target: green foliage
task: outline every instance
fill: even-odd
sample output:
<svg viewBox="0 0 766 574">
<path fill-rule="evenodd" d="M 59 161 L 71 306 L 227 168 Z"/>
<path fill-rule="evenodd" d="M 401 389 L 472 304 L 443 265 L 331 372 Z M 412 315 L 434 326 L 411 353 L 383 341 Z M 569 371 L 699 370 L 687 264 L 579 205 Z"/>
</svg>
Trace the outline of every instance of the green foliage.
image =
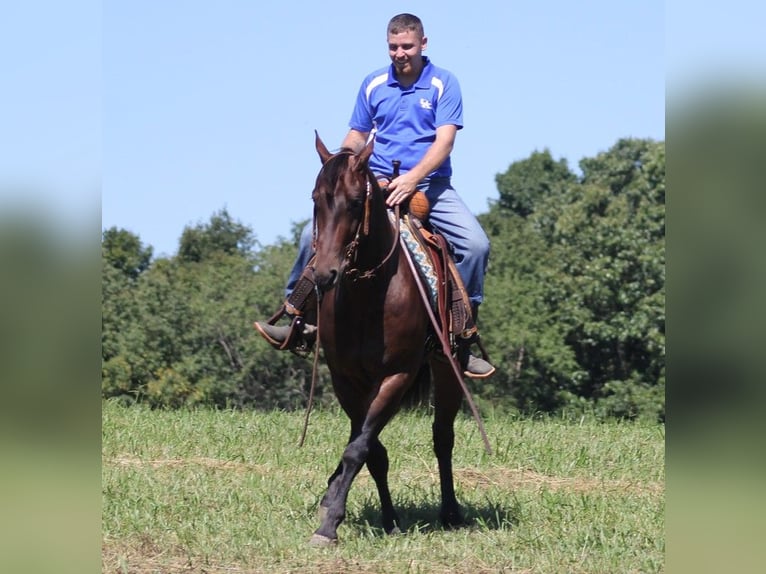
<svg viewBox="0 0 766 574">
<path fill-rule="evenodd" d="M 566 160 L 555 161 L 551 155 L 549 150 L 545 148 L 544 152 L 534 151 L 528 159 L 514 163 L 505 173 L 497 174 L 495 179 L 500 197 L 498 203 L 501 209 L 508 210 L 523 217 L 530 215 L 538 204 L 544 198 L 558 195 L 569 185 L 576 181 L 576 176 L 570 172 Z"/>
<path fill-rule="evenodd" d="M 611 381 L 604 384 L 605 396 L 599 399 L 596 404 L 598 412 L 605 416 L 633 419 L 640 418 L 652 420 L 658 418 L 665 420 L 664 403 L 665 386 L 663 377 L 658 384 L 651 384 L 641 381 L 630 380 L 626 381 Z"/>
<path fill-rule="evenodd" d="M 137 278 L 139 274 L 148 268 L 152 257 L 153 250 L 152 246 L 144 246 L 137 235 L 129 231 L 112 227 L 102 232 L 102 259 L 112 267 L 120 271 L 131 279 Z"/>
<path fill-rule="evenodd" d="M 511 199 L 513 188 L 505 188 L 506 199 L 481 218 L 493 244 L 491 268 L 487 280 L 486 306 L 493 317 L 505 317 L 502 336 L 494 325 L 482 325 L 502 368 L 500 388 L 482 389 L 486 399 L 503 400 L 502 390 L 512 393 L 520 409 L 556 410 L 579 404 L 582 398 L 608 416 L 664 416 L 664 309 L 665 259 L 664 242 L 665 160 L 664 143 L 626 139 L 596 157 L 581 160 L 582 178 L 558 174 L 559 187 L 549 186 L 551 166 L 564 167 L 537 153 L 532 159 L 512 165 L 499 181 L 520 184 L 521 198 L 529 198 L 536 177 L 541 183 L 533 206 L 520 212 Z"/>
<path fill-rule="evenodd" d="M 255 251 L 251 248 L 257 244 L 248 228 L 233 220 L 226 213 L 214 215 L 209 224 L 188 228 L 180 240 L 185 251 L 174 257 L 157 259 L 134 280 L 128 281 L 106 258 L 103 263 L 102 288 L 102 394 L 107 397 L 116 396 L 126 401 L 143 401 L 155 406 L 172 407 L 200 404 L 262 408 L 297 408 L 303 404 L 311 373 L 311 362 L 291 354 L 278 354 L 256 335 L 251 322 L 269 316 L 281 304 L 284 282 L 295 255 L 295 245 L 284 242 Z M 192 236 L 200 249 L 192 249 Z M 200 257 L 190 257 L 189 253 L 204 254 Z"/>
<path fill-rule="evenodd" d="M 208 223 L 185 228 L 181 236 L 178 251 L 178 259 L 185 262 L 199 262 L 219 254 L 233 255 L 238 254 L 247 256 L 255 244 L 251 229 L 234 220 L 225 208 L 213 215 Z"/>
<path fill-rule="evenodd" d="M 488 380 L 470 382 L 480 406 L 504 411 L 592 413 L 604 417 L 664 419 L 665 352 L 665 143 L 639 139 L 620 139 L 611 149 L 580 162 L 581 176 L 570 171 L 565 160 L 553 160 L 549 151 L 535 152 L 497 176 L 499 199 L 479 218 L 493 244 L 479 321 L 483 341 L 498 372 Z M 205 222 L 184 229 L 176 256 L 151 261 L 151 250 L 129 231 L 113 229 L 104 232 L 102 243 L 102 353 L 103 395 L 168 407 L 203 404 L 269 409 L 296 409 L 305 404 L 312 375 L 312 362 L 292 354 L 274 351 L 252 328 L 253 321 L 270 317 L 283 301 L 285 283 L 296 254 L 296 245 L 304 222 L 294 223 L 289 240 L 262 247 L 247 228 L 222 209 Z M 333 403 L 326 367 L 320 359 L 318 403 Z"/>
</svg>

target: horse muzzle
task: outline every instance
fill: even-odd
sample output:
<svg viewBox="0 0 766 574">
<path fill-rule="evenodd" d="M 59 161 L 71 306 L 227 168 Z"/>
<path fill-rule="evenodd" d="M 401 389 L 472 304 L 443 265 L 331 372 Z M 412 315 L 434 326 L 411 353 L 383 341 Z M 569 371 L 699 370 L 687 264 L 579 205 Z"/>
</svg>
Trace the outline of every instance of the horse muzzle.
<svg viewBox="0 0 766 574">
<path fill-rule="evenodd" d="M 317 269 L 316 267 L 311 267 L 314 280 L 316 287 L 319 293 L 323 294 L 332 289 L 337 284 L 340 273 L 339 268 L 334 267 L 324 270 Z"/>
</svg>

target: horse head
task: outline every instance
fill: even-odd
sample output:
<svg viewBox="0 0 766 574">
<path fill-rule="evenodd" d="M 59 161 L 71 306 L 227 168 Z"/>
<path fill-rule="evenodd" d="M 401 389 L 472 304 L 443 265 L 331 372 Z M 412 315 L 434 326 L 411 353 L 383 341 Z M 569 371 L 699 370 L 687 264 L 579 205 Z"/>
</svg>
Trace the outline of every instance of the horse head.
<svg viewBox="0 0 766 574">
<path fill-rule="evenodd" d="M 373 211 L 380 212 L 380 206 L 383 202 L 378 185 L 370 170 L 368 163 L 373 149 L 372 140 L 358 153 L 345 148 L 332 155 L 316 133 L 316 148 L 322 163 L 312 194 L 314 205 L 314 235 L 316 257 L 313 266 L 314 280 L 320 291 L 326 292 L 335 286 L 343 273 L 364 264 L 359 248 L 370 229 L 370 221 Z"/>
</svg>

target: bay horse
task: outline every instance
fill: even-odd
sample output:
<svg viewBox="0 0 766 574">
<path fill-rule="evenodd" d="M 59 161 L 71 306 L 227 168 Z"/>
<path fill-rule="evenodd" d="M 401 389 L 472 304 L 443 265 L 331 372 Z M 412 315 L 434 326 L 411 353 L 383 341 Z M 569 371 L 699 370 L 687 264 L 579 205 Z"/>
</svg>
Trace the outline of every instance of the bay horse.
<svg viewBox="0 0 766 574">
<path fill-rule="evenodd" d="M 399 520 L 393 506 L 388 483 L 389 458 L 378 436 L 398 410 L 403 396 L 413 383 L 424 360 L 429 360 L 426 351 L 429 316 L 395 228 L 390 220 L 383 192 L 368 163 L 374 144 L 372 139 L 358 154 L 344 148 L 333 155 L 316 133 L 315 146 L 322 163 L 313 192 L 315 257 L 312 268 L 318 296 L 318 335 L 331 376 L 334 391 L 341 406 L 350 419 L 350 436 L 338 466 L 328 480 L 328 487 L 320 503 L 321 524 L 311 537 L 311 545 L 325 546 L 338 542 L 337 529 L 345 517 L 347 497 L 354 479 L 365 463 L 375 483 L 381 503 L 383 529 L 389 534 L 399 532 Z M 438 463 L 441 496 L 440 521 L 447 527 L 459 526 L 464 521 L 454 490 L 452 463 L 454 440 L 454 421 L 461 406 L 463 390 L 449 363 L 432 357 L 430 361 L 433 391 L 434 421 L 432 426 L 433 446 Z"/>
</svg>

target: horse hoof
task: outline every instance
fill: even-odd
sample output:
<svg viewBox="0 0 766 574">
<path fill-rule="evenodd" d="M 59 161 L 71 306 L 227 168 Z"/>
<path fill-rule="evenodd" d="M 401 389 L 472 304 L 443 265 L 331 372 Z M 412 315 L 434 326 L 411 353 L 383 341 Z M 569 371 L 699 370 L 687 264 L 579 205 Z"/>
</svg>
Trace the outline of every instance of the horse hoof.
<svg viewBox="0 0 766 574">
<path fill-rule="evenodd" d="M 398 526 L 395 526 L 389 530 L 385 530 L 388 535 L 399 535 L 402 533 Z"/>
<path fill-rule="evenodd" d="M 448 529 L 457 529 L 466 526 L 466 522 L 460 513 L 452 512 L 440 515 L 440 520 L 443 526 Z"/>
<path fill-rule="evenodd" d="M 323 535 L 314 533 L 309 541 L 309 545 L 315 547 L 326 547 L 333 546 L 337 544 L 338 540 L 337 538 L 329 538 Z"/>
</svg>

